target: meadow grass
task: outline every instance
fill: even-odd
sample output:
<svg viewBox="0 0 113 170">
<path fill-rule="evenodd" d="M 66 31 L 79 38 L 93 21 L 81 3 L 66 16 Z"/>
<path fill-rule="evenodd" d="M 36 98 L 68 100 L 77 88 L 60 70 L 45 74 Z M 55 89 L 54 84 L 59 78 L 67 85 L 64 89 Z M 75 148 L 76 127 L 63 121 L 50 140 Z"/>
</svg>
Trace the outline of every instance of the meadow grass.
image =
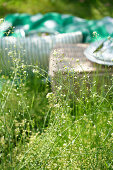
<svg viewBox="0 0 113 170">
<path fill-rule="evenodd" d="M 53 92 L 51 89 L 50 80 L 44 82 L 42 78 L 48 77 L 40 72 L 37 66 L 27 66 L 18 59 L 14 61 L 14 66 L 10 72 L 9 77 L 1 73 L 6 82 L 0 94 L 0 165 L 0 169 L 74 169 L 113 169 L 113 118 L 113 75 L 108 75 L 107 69 L 103 76 L 99 76 L 98 72 L 95 72 L 92 76 L 85 72 L 81 77 L 78 73 L 72 73 L 68 72 L 66 78 L 59 70 L 57 77 L 55 77 L 56 85 Z"/>
<path fill-rule="evenodd" d="M 4 81 L 2 89 L 0 93 L 0 169 L 8 170 L 13 169 L 59 169 L 113 169 L 113 101 L 113 75 L 108 74 L 107 69 L 103 76 L 100 77 L 97 70 L 92 76 L 86 73 L 81 76 L 77 73 L 67 73 L 66 78 L 60 71 L 55 79 L 56 85 L 53 92 L 51 89 L 51 83 L 48 78 L 47 74 L 40 72 L 40 70 L 37 66 L 27 65 L 27 66 L 19 59 L 14 58 L 10 73 L 6 75 L 1 70 L 1 77 Z M 9 1 L 5 4 L 3 4 L 6 1 L 2 1 L 3 6 L 7 9 L 5 12 L 27 12 L 33 14 L 39 12 L 43 13 L 53 11 L 69 13 L 71 8 L 73 14 L 82 17 L 90 18 L 94 16 L 98 18 L 105 15 L 101 13 L 98 16 L 98 10 L 96 6 L 93 5 L 94 13 L 90 12 L 90 17 L 83 9 L 81 14 L 79 8 L 82 9 L 82 5 L 78 1 L 73 7 L 73 0 L 69 6 L 67 6 L 67 1 L 51 1 L 51 3 L 44 1 L 46 9 L 39 6 L 40 10 L 33 3 L 37 4 L 41 1 L 33 1 L 31 6 L 31 1 L 25 6 L 19 4 L 26 3 L 23 1 Z M 102 7 L 100 11 L 105 10 L 106 12 L 106 8 Z M 3 16 L 7 13 L 2 13 L 3 9 L 0 14 Z M 75 12 L 75 6 L 78 12 Z M 89 10 L 92 8 L 85 7 Z M 102 6 L 101 2 L 97 2 Z M 109 12 L 105 14 L 113 14 Z M 97 15 L 95 15 L 95 11 L 97 11 Z M 50 7 L 46 7 L 50 5 Z M 15 6 L 15 10 L 13 10 Z"/>
</svg>

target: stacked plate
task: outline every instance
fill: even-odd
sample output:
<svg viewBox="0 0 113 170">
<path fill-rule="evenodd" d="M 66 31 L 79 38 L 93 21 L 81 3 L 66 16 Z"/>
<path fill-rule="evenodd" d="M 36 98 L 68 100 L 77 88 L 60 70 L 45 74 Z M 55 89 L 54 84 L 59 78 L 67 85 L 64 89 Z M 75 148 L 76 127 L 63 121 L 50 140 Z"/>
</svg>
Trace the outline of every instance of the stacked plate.
<svg viewBox="0 0 113 170">
<path fill-rule="evenodd" d="M 99 64 L 112 66 L 113 64 L 113 38 L 109 38 L 109 39 L 106 40 L 106 39 L 99 40 L 95 42 L 90 44 L 88 48 L 84 51 L 85 56 L 91 61 Z"/>
</svg>

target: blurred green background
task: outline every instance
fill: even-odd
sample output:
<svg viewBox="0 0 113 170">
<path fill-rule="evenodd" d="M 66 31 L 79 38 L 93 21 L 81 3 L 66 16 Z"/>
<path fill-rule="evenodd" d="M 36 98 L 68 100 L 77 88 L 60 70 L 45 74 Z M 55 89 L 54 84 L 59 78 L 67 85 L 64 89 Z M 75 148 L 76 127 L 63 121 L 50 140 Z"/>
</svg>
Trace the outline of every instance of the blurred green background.
<svg viewBox="0 0 113 170">
<path fill-rule="evenodd" d="M 40 13 L 44 14 L 50 12 L 56 12 L 66 14 L 72 14 L 72 15 L 88 19 L 99 19 L 106 16 L 110 16 L 113 17 L 113 1 L 111 0 L 0 0 L 0 17 L 4 17 L 8 14 L 13 13 L 24 13 L 33 14 Z"/>
</svg>

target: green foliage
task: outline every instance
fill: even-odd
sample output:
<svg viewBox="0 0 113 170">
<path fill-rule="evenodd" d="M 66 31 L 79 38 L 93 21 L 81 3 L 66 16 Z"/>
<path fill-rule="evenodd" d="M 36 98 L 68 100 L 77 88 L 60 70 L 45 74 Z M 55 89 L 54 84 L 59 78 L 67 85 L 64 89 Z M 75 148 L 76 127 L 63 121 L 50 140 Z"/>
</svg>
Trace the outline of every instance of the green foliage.
<svg viewBox="0 0 113 170">
<path fill-rule="evenodd" d="M 105 16 L 109 16 L 113 17 L 113 11 L 112 13 L 113 4 L 111 0 L 108 0 L 106 3 L 106 0 L 100 1 L 102 0 L 75 0 L 77 1 L 71 0 L 32 0 L 15 0 L 17 1 L 11 0 L 3 0 L 1 1 L 0 2 L 0 16 L 3 17 L 8 14 L 11 13 L 18 13 L 16 12 L 23 13 L 27 13 L 31 14 L 42 13 L 44 14 L 48 12 L 55 12 L 71 14 L 76 16 L 88 19 L 97 19 L 101 18 Z"/>
</svg>

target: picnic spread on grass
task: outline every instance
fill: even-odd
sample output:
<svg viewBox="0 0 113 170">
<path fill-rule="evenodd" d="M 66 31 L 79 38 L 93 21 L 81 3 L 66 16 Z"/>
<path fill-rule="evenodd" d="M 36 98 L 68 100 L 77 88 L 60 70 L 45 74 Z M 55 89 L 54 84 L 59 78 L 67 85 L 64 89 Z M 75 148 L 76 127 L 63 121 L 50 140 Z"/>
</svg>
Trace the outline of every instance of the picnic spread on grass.
<svg viewBox="0 0 113 170">
<path fill-rule="evenodd" d="M 4 20 L 0 25 L 0 41 L 1 67 L 7 70 L 10 66 L 11 58 L 7 55 L 9 51 L 13 50 L 17 50 L 23 57 L 27 65 L 28 64 L 35 64 L 44 69 L 48 71 L 49 60 L 50 54 L 52 49 L 55 49 L 60 43 L 60 46 L 67 44 L 67 45 L 72 44 L 80 43 L 78 44 L 91 43 L 87 47 L 82 53 L 82 55 L 85 54 L 85 57 L 92 62 L 104 65 L 113 65 L 113 41 L 112 37 L 113 33 L 113 18 L 109 17 L 106 17 L 99 20 L 88 20 L 67 14 L 60 14 L 55 12 L 53 13 L 48 13 L 44 15 L 39 13 L 35 15 L 23 14 L 16 13 L 7 15 Z M 82 50 L 82 45 L 81 48 Z"/>
</svg>

